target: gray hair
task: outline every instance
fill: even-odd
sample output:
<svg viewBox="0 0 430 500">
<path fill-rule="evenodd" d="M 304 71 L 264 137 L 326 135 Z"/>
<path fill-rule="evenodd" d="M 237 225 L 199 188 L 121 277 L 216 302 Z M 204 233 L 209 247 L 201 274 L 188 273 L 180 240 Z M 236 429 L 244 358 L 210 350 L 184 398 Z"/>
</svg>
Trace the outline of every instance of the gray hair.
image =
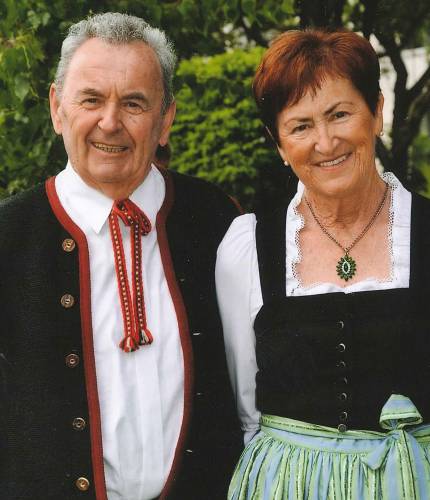
<svg viewBox="0 0 430 500">
<path fill-rule="evenodd" d="M 135 41 L 141 41 L 145 43 L 154 51 L 161 66 L 164 91 L 162 111 L 164 112 L 173 100 L 173 78 L 176 61 L 176 57 L 172 43 L 167 38 L 164 32 L 151 26 L 140 18 L 126 14 L 110 12 L 91 16 L 71 26 L 62 44 L 61 55 L 55 75 L 55 82 L 59 96 L 61 95 L 67 71 L 71 60 L 77 49 L 86 41 L 91 38 L 98 38 L 112 44 L 126 44 Z"/>
</svg>

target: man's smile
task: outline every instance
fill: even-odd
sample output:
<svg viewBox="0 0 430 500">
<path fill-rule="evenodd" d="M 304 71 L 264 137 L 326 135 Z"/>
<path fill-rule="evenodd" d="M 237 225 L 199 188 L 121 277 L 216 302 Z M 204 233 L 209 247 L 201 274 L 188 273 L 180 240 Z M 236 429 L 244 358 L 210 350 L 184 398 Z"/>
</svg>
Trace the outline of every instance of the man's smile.
<svg viewBox="0 0 430 500">
<path fill-rule="evenodd" d="M 97 142 L 93 142 L 91 143 L 96 149 L 109 153 L 119 153 L 124 151 L 128 149 L 128 147 L 126 146 L 122 146 L 110 145 L 103 143 Z"/>
</svg>

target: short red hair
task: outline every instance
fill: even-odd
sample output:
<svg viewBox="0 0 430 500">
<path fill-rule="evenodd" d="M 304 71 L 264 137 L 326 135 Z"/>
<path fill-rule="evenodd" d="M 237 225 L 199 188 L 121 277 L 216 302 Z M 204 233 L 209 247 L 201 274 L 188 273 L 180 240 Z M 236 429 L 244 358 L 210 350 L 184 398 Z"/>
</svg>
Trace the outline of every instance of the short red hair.
<svg viewBox="0 0 430 500">
<path fill-rule="evenodd" d="M 375 115 L 380 92 L 379 80 L 380 70 L 378 58 L 369 41 L 356 33 L 345 30 L 329 31 L 318 29 L 309 29 L 302 31 L 295 30 L 286 32 L 276 38 L 264 55 L 255 75 L 253 83 L 253 93 L 263 121 L 275 140 L 278 140 L 277 116 L 286 106 L 296 104 L 309 90 L 315 93 L 320 87 L 327 76 L 348 79 L 362 96 L 371 112 Z"/>
</svg>

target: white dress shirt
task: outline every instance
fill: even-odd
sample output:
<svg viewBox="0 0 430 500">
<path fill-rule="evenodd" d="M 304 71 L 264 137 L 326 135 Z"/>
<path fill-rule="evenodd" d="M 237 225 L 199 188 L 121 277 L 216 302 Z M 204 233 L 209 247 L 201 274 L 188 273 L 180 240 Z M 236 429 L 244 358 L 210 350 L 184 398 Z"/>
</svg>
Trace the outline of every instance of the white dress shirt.
<svg viewBox="0 0 430 500">
<path fill-rule="evenodd" d="M 124 334 L 123 321 L 108 219 L 114 201 L 89 186 L 82 180 L 70 164 L 56 177 L 55 184 L 59 199 L 66 212 L 85 234 L 88 243 L 90 268 L 92 324 L 103 446 L 106 485 L 109 500 L 151 500 L 160 494 L 171 468 L 182 422 L 184 405 L 184 366 L 177 319 L 162 264 L 155 223 L 157 214 L 165 198 L 165 182 L 159 171 L 153 165 L 144 181 L 129 198 L 148 216 L 152 226 L 151 232 L 142 238 L 142 261 L 144 296 L 148 327 L 154 338 L 153 343 L 127 354 L 118 346 Z M 129 280 L 131 268 L 130 245 L 130 230 L 120 221 Z"/>
<path fill-rule="evenodd" d="M 239 417 L 244 433 L 245 442 L 249 441 L 259 428 L 260 415 L 255 405 L 255 377 L 257 370 L 253 324 L 257 314 L 263 304 L 260 281 L 255 239 L 256 218 L 254 214 L 246 214 L 235 218 L 218 249 L 216 272 L 217 295 L 222 320 L 229 373 L 236 397 Z M 286 296 L 312 295 L 333 292 L 348 293 L 362 291 L 401 288 L 409 288 L 410 253 L 411 194 L 405 189 L 393 174 L 387 173 L 381 177 L 391 186 L 390 220 L 388 237 L 392 262 L 389 280 L 368 279 L 342 287 L 332 283 L 317 283 L 303 288 L 295 271 L 296 265 L 300 262 L 299 233 L 304 226 L 304 220 L 297 210 L 304 191 L 304 185 L 299 182 L 297 193 L 288 206 L 286 218 Z"/>
</svg>

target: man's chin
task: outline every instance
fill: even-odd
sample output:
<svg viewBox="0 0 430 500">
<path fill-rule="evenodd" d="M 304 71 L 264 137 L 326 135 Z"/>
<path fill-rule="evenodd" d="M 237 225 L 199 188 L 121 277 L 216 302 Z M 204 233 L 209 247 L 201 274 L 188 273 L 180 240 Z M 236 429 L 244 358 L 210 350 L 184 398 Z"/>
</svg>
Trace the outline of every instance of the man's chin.
<svg viewBox="0 0 430 500">
<path fill-rule="evenodd" d="M 100 183 L 112 184 L 126 182 L 130 178 L 130 174 L 126 166 L 110 163 L 104 163 L 104 164 L 95 166 L 88 171 L 90 176 L 95 182 Z"/>
<path fill-rule="evenodd" d="M 98 171 L 91 176 L 91 182 L 86 182 L 112 199 L 120 199 L 128 197 L 144 180 L 146 175 L 131 176 L 129 172 L 118 172 L 118 170 L 113 172 L 104 170 L 105 171 Z"/>
</svg>

